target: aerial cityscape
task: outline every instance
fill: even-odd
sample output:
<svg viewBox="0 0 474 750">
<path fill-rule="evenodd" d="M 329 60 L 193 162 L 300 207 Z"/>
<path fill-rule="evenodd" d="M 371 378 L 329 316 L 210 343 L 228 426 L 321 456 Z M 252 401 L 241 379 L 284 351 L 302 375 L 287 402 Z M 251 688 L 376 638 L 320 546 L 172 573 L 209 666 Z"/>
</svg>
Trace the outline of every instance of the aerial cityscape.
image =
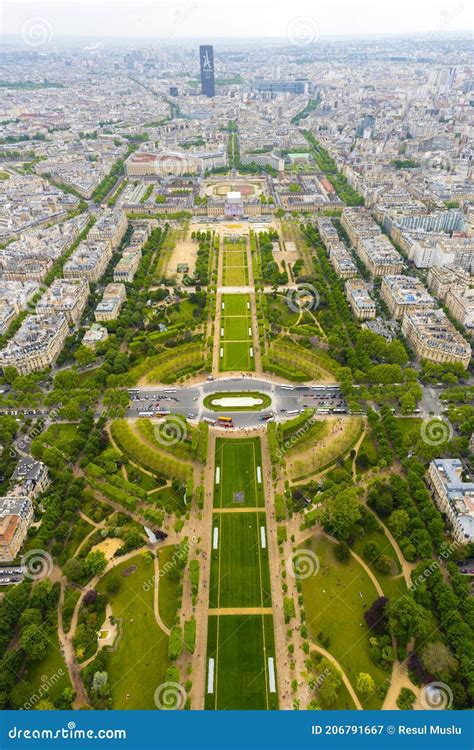
<svg viewBox="0 0 474 750">
<path fill-rule="evenodd" d="M 348 711 L 468 710 L 473 706 L 474 476 L 474 166 L 472 155 L 474 88 L 472 45 L 454 6 L 421 30 L 376 27 L 340 37 L 311 14 L 288 10 L 281 32 L 257 7 L 253 30 L 245 37 L 239 18 L 219 35 L 216 21 L 199 14 L 199 3 L 179 3 L 160 28 L 140 15 L 140 32 L 90 25 L 72 14 L 67 35 L 64 18 L 40 6 L 7 13 L 0 54 L 0 709 Z"/>
</svg>

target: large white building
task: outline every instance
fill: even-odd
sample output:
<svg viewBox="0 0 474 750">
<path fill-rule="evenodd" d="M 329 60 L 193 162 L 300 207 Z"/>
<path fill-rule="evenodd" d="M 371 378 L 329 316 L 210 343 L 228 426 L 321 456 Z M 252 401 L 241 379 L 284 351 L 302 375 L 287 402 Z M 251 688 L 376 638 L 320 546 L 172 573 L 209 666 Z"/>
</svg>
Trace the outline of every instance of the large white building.
<svg viewBox="0 0 474 750">
<path fill-rule="evenodd" d="M 462 480 L 462 462 L 458 459 L 435 459 L 430 464 L 427 476 L 427 481 L 435 502 L 440 511 L 446 516 L 452 529 L 454 539 L 460 543 L 474 542 L 474 483 Z"/>
</svg>

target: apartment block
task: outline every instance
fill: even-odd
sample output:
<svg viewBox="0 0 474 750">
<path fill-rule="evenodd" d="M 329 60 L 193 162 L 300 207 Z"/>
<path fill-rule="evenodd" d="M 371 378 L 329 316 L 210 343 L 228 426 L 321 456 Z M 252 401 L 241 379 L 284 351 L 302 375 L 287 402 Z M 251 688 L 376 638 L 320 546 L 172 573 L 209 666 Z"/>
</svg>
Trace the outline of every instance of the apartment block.
<svg viewBox="0 0 474 750">
<path fill-rule="evenodd" d="M 472 277 L 465 271 L 450 265 L 451 266 L 435 266 L 430 268 L 427 275 L 427 279 L 428 285 L 438 299 L 445 300 L 448 290 L 453 287 L 462 288 L 468 287 Z"/>
<path fill-rule="evenodd" d="M 118 317 L 122 305 L 126 299 L 126 291 L 124 283 L 112 283 L 107 285 L 104 291 L 102 300 L 97 306 L 95 312 L 95 317 L 97 322 L 104 322 L 116 319 Z"/>
<path fill-rule="evenodd" d="M 90 240 L 109 241 L 114 250 L 118 247 L 127 229 L 128 223 L 125 213 L 119 209 L 112 211 L 107 211 L 102 214 L 91 229 L 88 236 Z"/>
<path fill-rule="evenodd" d="M 355 246 L 358 256 L 373 276 L 383 276 L 391 274 L 400 274 L 403 269 L 403 259 L 385 235 L 380 235 L 370 238 L 365 238 L 358 241 Z"/>
<path fill-rule="evenodd" d="M 124 251 L 120 260 L 115 267 L 113 277 L 115 282 L 132 282 L 141 260 L 141 254 L 140 250 L 129 249 Z"/>
<path fill-rule="evenodd" d="M 85 279 L 91 283 L 97 282 L 104 273 L 109 262 L 112 257 L 112 247 L 109 241 L 100 240 L 96 241 L 90 240 L 85 240 L 79 245 L 70 258 L 64 265 L 63 270 L 63 277 L 68 278 Z"/>
<path fill-rule="evenodd" d="M 0 562 L 5 563 L 12 562 L 17 556 L 24 542 L 28 532 L 28 529 L 33 519 L 34 511 L 32 501 L 26 496 L 8 495 L 0 498 Z"/>
<path fill-rule="evenodd" d="M 432 494 L 434 501 L 441 513 L 445 515 L 452 529 L 454 539 L 460 543 L 469 543 L 474 541 L 474 483 L 462 480 L 462 464 L 460 459 L 435 459 L 430 464 L 427 475 L 427 482 Z"/>
<path fill-rule="evenodd" d="M 400 275 L 389 275 L 383 277 L 381 285 L 381 295 L 387 305 L 392 316 L 399 321 L 407 311 L 430 309 L 436 307 L 436 303 L 432 296 L 428 293 L 419 278 Z"/>
<path fill-rule="evenodd" d="M 69 325 L 73 327 L 79 323 L 81 316 L 86 305 L 89 293 L 89 284 L 87 279 L 59 279 L 55 279 L 36 306 L 36 310 L 37 314 L 46 314 L 62 313 L 65 315 Z"/>
<path fill-rule="evenodd" d="M 53 364 L 61 350 L 68 333 L 68 324 L 65 315 L 60 314 L 45 316 L 31 315 L 26 318 L 15 335 L 0 352 L 0 367 L 4 368 L 10 366 L 15 367 L 19 373 L 23 375 L 49 367 Z"/>
<path fill-rule="evenodd" d="M 413 348 L 419 359 L 424 359 L 441 363 L 461 363 L 467 370 L 472 354 L 471 348 L 469 344 L 457 331 L 442 310 L 438 309 L 406 312 L 402 321 L 402 333 Z"/>
<path fill-rule="evenodd" d="M 345 282 L 345 290 L 346 296 L 355 316 L 360 320 L 372 319 L 376 317 L 376 306 L 375 302 L 371 296 L 368 285 L 360 279 L 354 278 Z"/>
<path fill-rule="evenodd" d="M 446 306 L 456 320 L 468 329 L 474 329 L 474 288 L 467 288 L 450 287 L 446 296 Z"/>
<path fill-rule="evenodd" d="M 329 245 L 329 259 L 336 272 L 341 278 L 346 279 L 358 276 L 357 267 L 345 246 L 341 241 L 337 240 L 335 241 L 331 241 Z"/>
</svg>

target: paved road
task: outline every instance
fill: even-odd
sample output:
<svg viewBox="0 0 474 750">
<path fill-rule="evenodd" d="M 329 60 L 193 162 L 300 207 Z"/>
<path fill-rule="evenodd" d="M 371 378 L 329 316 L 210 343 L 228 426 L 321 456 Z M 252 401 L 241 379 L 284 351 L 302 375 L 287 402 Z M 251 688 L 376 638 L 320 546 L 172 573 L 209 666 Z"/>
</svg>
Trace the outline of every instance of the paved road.
<svg viewBox="0 0 474 750">
<path fill-rule="evenodd" d="M 260 411 L 239 412 L 222 410 L 217 413 L 204 407 L 203 401 L 206 395 L 233 392 L 259 392 L 270 396 L 272 403 L 263 413 L 271 413 L 278 420 L 293 416 L 298 412 L 308 407 L 319 409 L 338 408 L 345 409 L 346 405 L 339 393 L 339 386 L 331 385 L 314 387 L 302 386 L 286 386 L 263 379 L 238 377 L 234 378 L 221 378 L 186 388 L 165 387 L 161 388 L 148 387 L 139 389 L 139 393 L 133 395 L 126 417 L 135 418 L 147 411 L 152 411 L 159 417 L 158 409 L 164 410 L 183 415 L 190 419 L 202 420 L 203 418 L 216 419 L 218 415 L 231 416 L 236 427 L 245 428 L 261 426 L 259 419 Z"/>
</svg>

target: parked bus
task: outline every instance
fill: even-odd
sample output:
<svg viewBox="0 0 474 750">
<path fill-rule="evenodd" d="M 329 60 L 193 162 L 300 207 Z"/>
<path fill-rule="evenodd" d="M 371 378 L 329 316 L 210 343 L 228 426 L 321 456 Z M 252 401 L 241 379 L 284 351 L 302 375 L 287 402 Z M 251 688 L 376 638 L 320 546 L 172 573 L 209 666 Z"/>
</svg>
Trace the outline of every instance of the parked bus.
<svg viewBox="0 0 474 750">
<path fill-rule="evenodd" d="M 156 408 L 155 411 L 155 415 L 164 416 L 170 415 L 170 411 L 165 409 L 160 408 Z"/>
<path fill-rule="evenodd" d="M 272 419 L 273 415 L 273 413 L 269 412 L 271 413 L 266 413 L 259 416 L 259 421 L 266 421 Z"/>
<path fill-rule="evenodd" d="M 147 411 L 142 411 L 138 412 L 138 416 L 141 417 L 151 417 L 154 415 L 153 411 L 149 411 L 149 410 Z"/>
<path fill-rule="evenodd" d="M 231 417 L 219 416 L 218 419 L 218 423 L 220 426 L 229 427 L 233 427 L 233 420 Z"/>
<path fill-rule="evenodd" d="M 204 416 L 203 421 L 206 423 L 211 425 L 215 425 L 217 420 L 205 417 Z"/>
<path fill-rule="evenodd" d="M 288 410 L 286 413 L 289 415 L 294 415 L 299 414 L 302 410 L 297 409 L 295 410 Z"/>
</svg>

